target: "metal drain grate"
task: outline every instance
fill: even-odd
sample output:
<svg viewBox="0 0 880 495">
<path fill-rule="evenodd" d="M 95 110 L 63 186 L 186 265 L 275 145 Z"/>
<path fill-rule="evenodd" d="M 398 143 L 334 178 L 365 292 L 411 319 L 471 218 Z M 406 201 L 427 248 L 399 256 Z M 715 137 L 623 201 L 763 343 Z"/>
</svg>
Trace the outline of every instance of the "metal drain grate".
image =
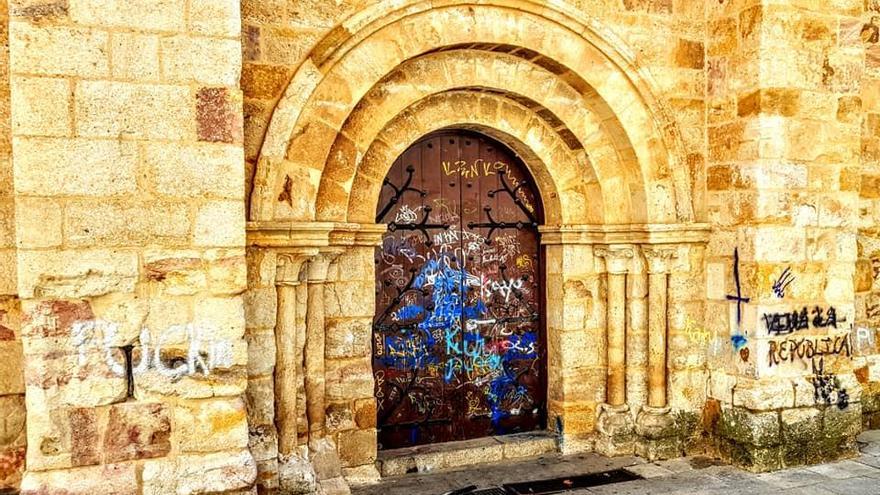
<svg viewBox="0 0 880 495">
<path fill-rule="evenodd" d="M 482 489 L 472 492 L 467 495 L 510 495 L 507 491 L 497 487 L 491 487 L 493 488 Z"/>
<path fill-rule="evenodd" d="M 641 479 L 641 477 L 622 469 L 579 476 L 569 477 L 504 485 L 506 495 L 545 495 L 563 493 L 572 490 Z"/>
</svg>

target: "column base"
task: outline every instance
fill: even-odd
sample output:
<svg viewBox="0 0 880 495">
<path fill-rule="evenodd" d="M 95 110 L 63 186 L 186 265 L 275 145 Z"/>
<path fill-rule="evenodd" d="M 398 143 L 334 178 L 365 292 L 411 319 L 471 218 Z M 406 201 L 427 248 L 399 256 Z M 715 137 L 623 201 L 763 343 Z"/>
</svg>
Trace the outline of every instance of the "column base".
<svg viewBox="0 0 880 495">
<path fill-rule="evenodd" d="M 628 405 L 615 406 L 607 404 L 600 404 L 597 425 L 597 433 L 595 445 L 596 452 L 609 456 L 631 455 L 635 453 L 635 432 L 633 419 Z"/>
<path fill-rule="evenodd" d="M 343 480 L 341 463 L 336 446 L 329 438 L 321 438 L 309 442 L 309 456 L 317 481 L 323 485 L 326 482 L 331 485 L 336 485 L 335 481 L 331 482 L 329 481 L 338 479 Z"/>
<path fill-rule="evenodd" d="M 306 457 L 296 454 L 292 454 L 288 456 L 279 453 L 278 464 L 278 489 L 277 493 L 281 495 L 307 495 L 315 493 L 317 489 L 317 482 L 314 470 L 310 462 Z"/>
<path fill-rule="evenodd" d="M 675 431 L 674 425 L 675 421 L 671 414 L 671 409 L 667 407 L 658 407 L 644 406 L 638 415 L 635 427 L 636 433 L 638 437 L 636 445 L 636 453 L 641 456 L 651 461 L 674 458 L 682 455 L 679 439 Z"/>
</svg>

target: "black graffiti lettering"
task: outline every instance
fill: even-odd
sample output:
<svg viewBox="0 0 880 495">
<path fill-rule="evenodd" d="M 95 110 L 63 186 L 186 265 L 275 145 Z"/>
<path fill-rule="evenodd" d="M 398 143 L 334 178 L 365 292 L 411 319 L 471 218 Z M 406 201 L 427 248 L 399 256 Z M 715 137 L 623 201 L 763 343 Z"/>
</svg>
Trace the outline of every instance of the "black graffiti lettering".
<svg viewBox="0 0 880 495">
<path fill-rule="evenodd" d="M 777 365 L 779 364 L 780 360 L 784 361 L 786 359 L 782 355 L 781 351 L 777 352 L 777 342 L 773 341 L 769 341 L 769 360 L 770 366 Z"/>
<path fill-rule="evenodd" d="M 837 355 L 848 357 L 852 355 L 850 336 L 846 334 L 833 337 L 825 337 L 787 338 L 781 341 L 769 341 L 769 365 L 774 366 L 787 361 L 793 363 L 796 359 L 803 360 L 820 360 L 827 355 Z"/>
<path fill-rule="evenodd" d="M 789 312 L 773 313 L 769 313 L 762 315 L 768 334 L 773 335 L 787 335 L 802 330 L 806 330 L 810 328 L 825 328 L 830 327 L 837 328 L 838 321 L 835 307 L 830 307 L 826 310 L 817 306 L 809 313 L 806 306 L 801 309 Z M 812 313 L 812 319 L 809 317 Z"/>
<path fill-rule="evenodd" d="M 844 409 L 848 407 L 849 403 L 849 395 L 846 389 L 842 388 L 839 378 L 835 374 L 825 372 L 824 359 L 820 358 L 812 362 L 813 374 L 812 381 L 814 388 L 814 400 L 828 405 L 835 405 L 840 409 Z"/>
</svg>

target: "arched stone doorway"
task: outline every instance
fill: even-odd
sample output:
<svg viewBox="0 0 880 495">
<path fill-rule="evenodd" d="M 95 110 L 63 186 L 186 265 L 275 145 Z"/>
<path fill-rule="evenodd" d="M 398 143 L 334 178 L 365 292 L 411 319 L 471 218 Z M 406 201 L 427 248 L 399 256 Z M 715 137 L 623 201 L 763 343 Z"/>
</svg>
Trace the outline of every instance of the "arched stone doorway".
<svg viewBox="0 0 880 495">
<path fill-rule="evenodd" d="M 319 480 L 342 474 L 351 482 L 373 475 L 379 441 L 372 330 L 377 308 L 375 255 L 388 226 L 375 218 L 383 193 L 383 182 L 397 158 L 428 133 L 453 128 L 473 130 L 498 141 L 522 159 L 544 204 L 544 219 L 539 228 L 544 267 L 547 369 L 546 420 L 558 434 L 560 450 L 632 453 L 639 447 L 652 457 L 662 456 L 671 431 L 672 411 L 696 412 L 705 400 L 703 363 L 691 360 L 685 333 L 689 321 L 703 321 L 702 256 L 707 227 L 694 223 L 693 197 L 677 130 L 652 94 L 651 84 L 613 40 L 605 38 L 588 19 L 526 1 L 474 4 L 446 1 L 414 3 L 393 15 L 362 16 L 345 35 L 328 38 L 297 71 L 273 115 L 255 173 L 250 228 L 252 291 L 278 295 L 271 305 L 277 318 L 262 324 L 261 332 L 272 336 L 275 361 L 271 379 L 257 378 L 271 384 L 271 421 L 264 421 L 266 430 L 277 436 L 279 466 L 313 458 Z M 438 29 L 462 22 L 470 26 L 508 26 L 516 29 Z M 328 457 L 336 457 L 335 469 L 324 469 Z"/>
<path fill-rule="evenodd" d="M 373 326 L 373 368 L 376 384 L 378 441 L 380 449 L 476 438 L 543 429 L 546 425 L 546 343 L 543 308 L 543 267 L 538 228 L 543 222 L 543 209 L 538 191 L 522 160 L 501 143 L 476 132 L 460 129 L 447 129 L 429 134 L 416 142 L 395 161 L 385 179 L 377 208 L 376 222 L 390 226 L 376 255 L 376 310 Z"/>
</svg>

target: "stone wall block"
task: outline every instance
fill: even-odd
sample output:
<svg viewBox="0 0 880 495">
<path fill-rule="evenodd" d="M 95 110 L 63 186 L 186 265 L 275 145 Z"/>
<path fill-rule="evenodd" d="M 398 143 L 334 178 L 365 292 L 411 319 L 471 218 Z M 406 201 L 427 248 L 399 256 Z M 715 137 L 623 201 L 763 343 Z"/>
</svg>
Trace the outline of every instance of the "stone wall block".
<svg viewBox="0 0 880 495">
<path fill-rule="evenodd" d="M 348 360 L 344 361 L 328 360 L 326 364 L 326 396 L 328 401 L 338 401 L 349 400 L 353 398 L 362 398 L 371 397 L 374 392 L 374 382 L 371 362 L 367 357 L 357 360 Z"/>
<path fill-rule="evenodd" d="M 12 131 L 17 135 L 54 136 L 69 136 L 72 131 L 70 100 L 71 86 L 67 79 L 57 78 L 29 77 L 13 77 L 11 81 L 11 91 L 17 95 L 12 106 Z"/>
<path fill-rule="evenodd" d="M 108 46 L 109 38 L 108 33 L 93 29 L 55 26 L 51 29 L 44 29 L 25 22 L 12 21 L 10 25 L 10 67 L 13 72 L 46 75 L 68 75 L 82 77 L 100 77 L 109 75 Z"/>
<path fill-rule="evenodd" d="M 274 386 L 272 375 L 249 379 L 245 396 L 248 419 L 248 425 L 252 428 L 268 426 L 274 426 L 275 417 L 274 410 L 275 403 Z"/>
<path fill-rule="evenodd" d="M 22 481 L 21 490 L 22 495 L 66 494 L 73 495 L 87 495 L 99 493 L 112 493 L 120 495 L 138 495 L 137 474 L 137 466 L 133 463 L 119 463 L 68 470 L 41 472 L 29 470 Z"/>
<path fill-rule="evenodd" d="M 50 197 L 67 195 L 86 196 L 104 196 L 133 193 L 136 188 L 137 146 L 133 143 L 118 141 L 96 141 L 81 139 L 49 138 L 15 138 L 13 144 L 20 153 L 14 161 L 16 192 L 23 195 L 46 196 Z M 83 163 L 88 163 L 89 167 L 83 167 Z"/>
<path fill-rule="evenodd" d="M 132 79 L 143 81 L 157 81 L 160 76 L 159 45 L 159 36 L 153 35 L 114 32 L 110 42 L 111 56 L 112 61 L 111 72 L 115 78 Z"/>
<path fill-rule="evenodd" d="M 184 140 L 195 136 L 195 108 L 190 88 L 186 86 L 180 86 L 99 81 L 82 81 L 77 84 L 75 110 L 77 118 L 76 134 L 86 137 L 124 137 L 157 140 Z"/>
<path fill-rule="evenodd" d="M 242 151 L 241 147 L 218 144 L 151 143 L 145 146 L 145 159 L 157 192 L 164 195 L 182 197 L 229 199 L 240 199 L 242 195 L 241 189 L 243 184 Z M 174 167 L 169 167 L 168 163 L 174 163 Z"/>
<path fill-rule="evenodd" d="M 234 345 L 243 337 L 245 326 L 245 312 L 243 299 L 239 296 L 230 297 L 200 297 L 195 300 L 193 311 L 193 322 L 196 327 L 202 329 L 205 338 Z"/>
<path fill-rule="evenodd" d="M 798 408 L 783 410 L 781 414 L 783 447 L 783 460 L 786 466 L 802 465 L 818 462 L 823 458 L 823 451 L 829 452 L 821 442 L 817 442 L 817 437 L 822 433 L 824 411 L 819 408 Z"/>
<path fill-rule="evenodd" d="M 29 298 L 35 295 L 46 298 L 66 299 L 105 295 L 114 292 L 132 293 L 138 277 L 137 253 L 121 250 L 90 249 L 88 250 L 38 251 L 20 252 L 18 257 L 19 269 L 19 289 L 21 298 Z"/>
<path fill-rule="evenodd" d="M 243 201 L 210 201 L 201 206 L 196 215 L 194 235 L 194 242 L 196 246 L 217 247 L 243 247 L 245 243 L 245 214 Z"/>
<path fill-rule="evenodd" d="M 241 56 L 241 46 L 237 40 L 224 40 L 207 38 L 183 36 L 164 38 L 161 42 L 161 48 L 165 78 L 170 81 L 179 82 L 189 82 L 236 87 L 240 76 L 240 63 L 229 63 L 229 61 L 239 61 Z"/>
<path fill-rule="evenodd" d="M 25 434 L 26 414 L 24 396 L 23 394 L 0 396 L 0 425 L 0 445 L 5 448 L 16 447 L 21 447 L 25 445 Z"/>
<path fill-rule="evenodd" d="M 270 287 L 262 288 L 250 288 L 243 294 L 244 304 L 247 322 L 248 327 L 254 329 L 269 329 L 274 328 L 275 324 L 277 304 L 277 297 L 275 289 Z"/>
<path fill-rule="evenodd" d="M 221 450 L 234 450 L 246 448 L 248 443 L 248 429 L 246 413 L 244 402 L 240 400 L 223 400 L 201 401 L 191 404 L 182 404 L 175 408 L 174 414 L 176 430 L 175 439 L 180 452 L 211 452 Z"/>
<path fill-rule="evenodd" d="M 243 138 L 243 123 L 241 93 L 237 91 L 231 91 L 226 88 L 219 88 L 205 87 L 199 89 L 196 95 L 196 105 L 197 133 L 199 141 L 225 143 L 240 143 Z"/>
<path fill-rule="evenodd" d="M 731 408 L 723 408 L 718 424 L 718 435 L 736 442 L 759 447 L 769 447 L 779 445 L 781 440 L 781 430 L 778 412 L 763 412 L 753 413 L 741 408 L 735 407 Z"/>
<path fill-rule="evenodd" d="M 166 495 L 170 493 L 214 493 L 248 489 L 254 483 L 257 473 L 256 464 L 250 452 L 243 450 L 200 455 L 182 455 L 172 459 L 146 461 L 143 468 L 142 481 L 142 495 Z"/>
<path fill-rule="evenodd" d="M 254 377 L 272 375 L 276 361 L 276 355 L 275 336 L 274 331 L 251 331 L 246 334 L 246 338 L 248 346 L 248 377 Z"/>
<path fill-rule="evenodd" d="M 794 389 L 790 381 L 783 379 L 769 379 L 760 382 L 748 381 L 742 381 L 737 384 L 733 397 L 733 405 L 746 408 L 751 411 L 766 411 L 794 406 Z"/>
<path fill-rule="evenodd" d="M 21 341 L 0 341 L 0 363 L 4 363 L 0 370 L 0 396 L 18 394 L 24 393 L 24 378 L 22 370 L 24 369 L 23 361 L 24 357 Z"/>
<path fill-rule="evenodd" d="M 363 318 L 353 319 L 334 319 L 326 320 L 326 342 L 325 353 L 327 358 L 332 359 L 354 358 L 370 356 L 372 348 L 372 321 Z"/>
<path fill-rule="evenodd" d="M 371 464 L 375 463 L 377 453 L 376 448 L 377 443 L 376 430 L 370 429 L 368 430 L 356 430 L 339 435 L 339 448 L 340 458 L 343 467 L 352 467 Z"/>
<path fill-rule="evenodd" d="M 70 13 L 71 19 L 78 23 L 108 27 L 140 29 L 162 31 L 181 31 L 185 29 L 185 20 L 181 13 L 185 11 L 185 0 L 136 0 L 108 3 L 101 0 L 71 0 Z"/>
<path fill-rule="evenodd" d="M 189 207 L 181 203 L 162 203 L 154 201 L 143 203 L 125 201 L 99 202 L 93 201 L 69 201 L 65 208 L 64 232 L 67 244 L 72 247 L 111 246 L 128 246 L 152 243 L 182 244 L 188 239 L 191 228 L 189 217 Z"/>
<path fill-rule="evenodd" d="M 207 266 L 207 274 L 211 294 L 217 296 L 241 295 L 247 286 L 247 264 L 243 248 L 234 249 L 209 249 L 204 254 Z"/>
<path fill-rule="evenodd" d="M 189 27 L 192 32 L 208 36 L 237 37 L 241 34 L 241 2 L 237 0 L 191 0 L 189 7 Z"/>
</svg>

